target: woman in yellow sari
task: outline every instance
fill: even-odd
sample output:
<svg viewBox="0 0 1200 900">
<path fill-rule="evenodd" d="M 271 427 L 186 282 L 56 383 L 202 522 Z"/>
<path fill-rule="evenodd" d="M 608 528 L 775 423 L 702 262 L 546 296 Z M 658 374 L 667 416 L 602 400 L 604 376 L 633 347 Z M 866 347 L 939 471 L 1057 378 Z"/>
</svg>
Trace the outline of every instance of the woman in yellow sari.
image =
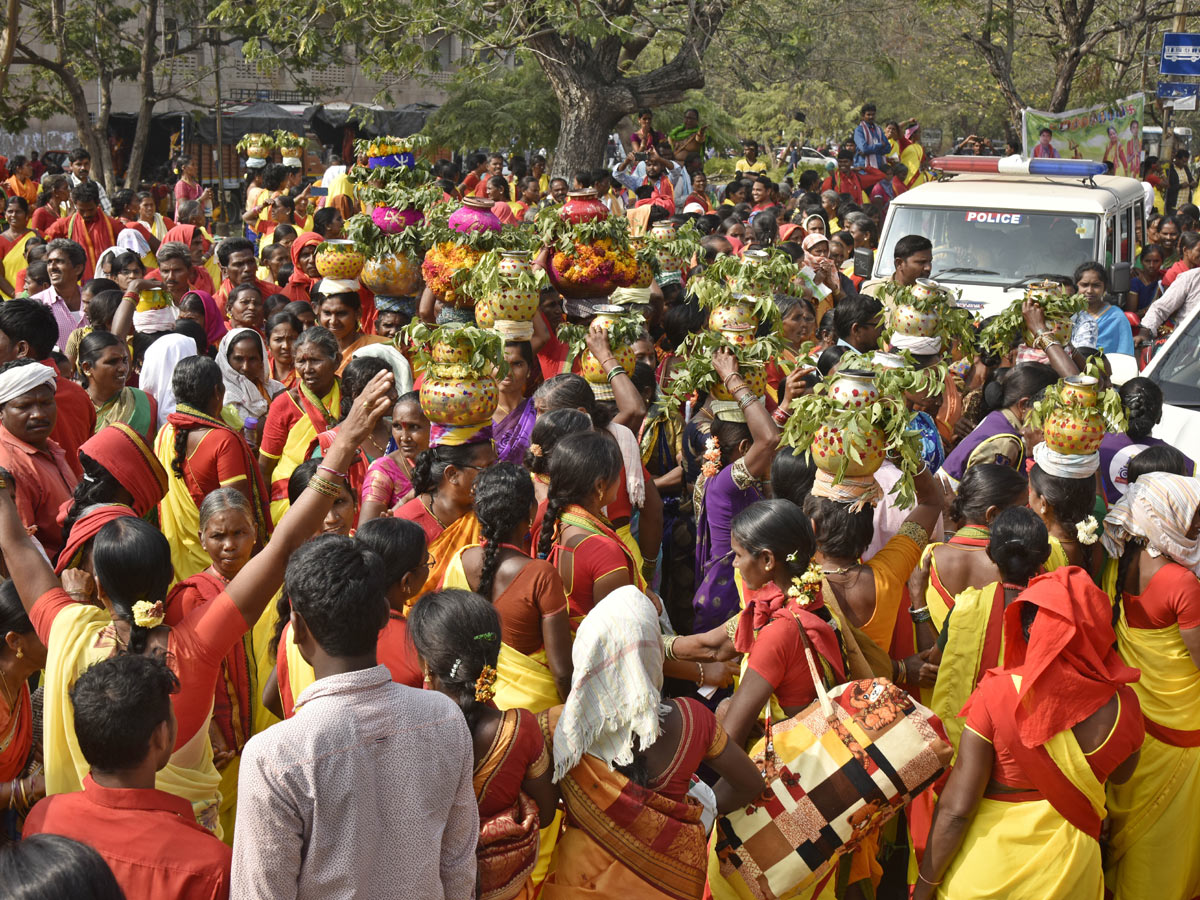
<svg viewBox="0 0 1200 900">
<path fill-rule="evenodd" d="M 501 616 L 502 627 L 494 702 L 499 709 L 524 708 L 536 713 L 561 703 L 571 688 L 571 637 L 567 602 L 562 580 L 556 568 L 545 560 L 529 558 L 526 545 L 536 508 L 533 485 L 526 471 L 515 464 L 501 462 L 478 474 L 474 484 L 474 507 L 482 541 L 457 552 L 446 569 L 443 588 L 461 588 L 479 593 L 493 603 Z"/>
<path fill-rule="evenodd" d="M 1139 764 L 1128 782 L 1108 787 L 1108 807 L 1111 823 L 1105 876 L 1114 899 L 1151 898 L 1158 900 L 1190 900 L 1200 894 L 1200 820 L 1195 813 L 1200 803 L 1200 584 L 1195 576 L 1200 569 L 1200 480 L 1164 473 L 1140 475 L 1105 518 L 1103 543 L 1107 552 L 1119 561 L 1117 579 L 1120 615 L 1117 627 L 1117 648 L 1126 663 L 1141 668 L 1142 678 L 1134 687 L 1141 704 L 1147 733 Z"/>
<path fill-rule="evenodd" d="M 214 693 L 222 659 L 260 616 L 281 584 L 286 559 L 311 534 L 332 503 L 326 483 L 310 486 L 267 547 L 233 578 L 215 600 L 186 614 L 176 627 L 164 626 L 164 603 L 173 572 L 169 545 L 162 533 L 144 520 L 126 516 L 104 524 L 93 540 L 91 558 L 94 576 L 71 569 L 64 573 L 66 590 L 26 531 L 11 496 L 11 475 L 0 469 L 0 547 L 36 631 L 48 649 L 43 724 L 47 794 L 79 790 L 89 767 L 75 737 L 69 692 L 78 675 L 95 662 L 119 653 L 166 654 L 182 685 L 172 699 L 178 726 L 175 749 L 168 767 L 158 772 L 157 787 L 190 801 L 200 823 L 220 836 L 218 776 L 208 732 Z M 385 376 L 366 390 L 327 457 L 329 467 L 345 467 L 385 409 L 392 378 Z M 99 605 L 77 602 L 67 591 L 81 594 L 94 584 Z"/>
<path fill-rule="evenodd" d="M 566 826 L 558 842 L 557 861 L 541 890 L 544 900 L 579 900 L 626 897 L 641 900 L 699 900 L 704 890 L 706 874 L 705 813 L 725 814 L 759 795 L 765 785 L 756 767 L 699 701 L 689 698 L 666 701 L 661 694 L 664 654 L 656 607 L 646 595 L 629 584 L 610 593 L 595 606 L 579 627 L 573 651 L 574 667 L 571 690 L 566 703 L 538 715 L 566 808 Z M 690 779 L 702 762 L 723 777 L 713 788 L 716 810 L 706 809 L 688 794 Z"/>
<path fill-rule="evenodd" d="M 1104 893 L 1099 836 L 1105 812 L 1104 782 L 1122 783 L 1133 773 L 1144 732 L 1136 692 L 1129 686 L 1140 674 L 1124 664 L 1116 652 L 1108 599 L 1078 567 L 1067 567 L 1036 578 L 1005 612 L 1006 666 L 991 671 L 971 697 L 957 763 L 939 800 L 913 900 L 960 900 L 1004 897 L 1010 900 L 1102 900 Z"/>
<path fill-rule="evenodd" d="M 19 273 L 26 268 L 25 250 L 30 236 L 36 236 L 36 232 L 28 226 L 30 211 L 29 204 L 23 197 L 13 196 L 8 198 L 5 209 L 6 229 L 0 233 L 0 299 L 7 300 L 13 298 L 17 292 L 15 287 Z"/>
<path fill-rule="evenodd" d="M 318 435 L 334 427 L 340 417 L 341 394 L 337 372 L 341 357 L 337 339 L 325 327 L 315 326 L 302 332 L 293 346 L 294 367 L 298 375 L 297 387 L 278 395 L 269 407 L 260 448 L 259 466 L 265 483 L 269 485 L 272 519 L 277 523 L 288 508 L 287 483 L 292 472 L 309 457 L 318 443 Z"/>
</svg>

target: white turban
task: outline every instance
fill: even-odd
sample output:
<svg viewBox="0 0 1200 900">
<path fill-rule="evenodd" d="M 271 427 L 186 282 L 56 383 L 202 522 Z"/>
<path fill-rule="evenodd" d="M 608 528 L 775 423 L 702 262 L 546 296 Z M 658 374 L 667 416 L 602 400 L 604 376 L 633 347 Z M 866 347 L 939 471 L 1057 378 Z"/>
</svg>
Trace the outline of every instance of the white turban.
<svg viewBox="0 0 1200 900">
<path fill-rule="evenodd" d="M 0 374 L 0 406 L 43 385 L 55 386 L 56 371 L 40 362 L 19 366 L 15 366 Z"/>
<path fill-rule="evenodd" d="M 1090 478 L 1100 468 L 1100 456 L 1098 452 L 1087 454 L 1065 454 L 1054 451 L 1046 443 L 1040 443 L 1034 448 L 1033 457 L 1040 468 L 1048 474 L 1063 478 L 1076 479 Z"/>
<path fill-rule="evenodd" d="M 326 296 L 349 293 L 358 293 L 360 289 L 360 284 L 358 280 L 354 279 L 339 279 L 328 277 L 323 277 L 317 285 L 316 291 Z"/>
</svg>

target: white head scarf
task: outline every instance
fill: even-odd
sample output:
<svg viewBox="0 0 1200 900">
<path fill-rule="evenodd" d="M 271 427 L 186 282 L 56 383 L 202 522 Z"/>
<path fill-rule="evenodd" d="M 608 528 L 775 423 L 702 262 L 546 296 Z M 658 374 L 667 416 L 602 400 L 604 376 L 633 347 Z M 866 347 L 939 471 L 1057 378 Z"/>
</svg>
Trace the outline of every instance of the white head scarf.
<svg viewBox="0 0 1200 900">
<path fill-rule="evenodd" d="M 586 615 L 574 640 L 572 685 L 553 737 L 555 783 L 575 767 L 586 753 L 597 757 L 610 766 L 632 763 L 635 737 L 645 749 L 657 740 L 661 732 L 659 713 L 664 655 L 657 613 L 653 602 L 634 586 L 626 586 L 611 592 Z"/>
<path fill-rule="evenodd" d="M 116 246 L 124 250 L 133 252 L 140 258 L 150 253 L 150 246 L 140 232 L 132 228 L 127 228 L 117 233 Z"/>
<path fill-rule="evenodd" d="M 265 343 L 258 332 L 250 328 L 238 328 L 229 332 L 222 338 L 217 351 L 216 361 L 221 371 L 225 387 L 224 405 L 232 405 L 243 419 L 249 416 L 260 419 L 266 415 L 271 400 L 264 399 L 258 388 L 249 378 L 235 370 L 228 360 L 228 354 L 234 343 L 248 336 L 256 338 L 261 348 L 267 392 L 271 399 L 285 389 L 282 383 L 269 378 L 269 360 Z"/>
<path fill-rule="evenodd" d="M 146 350 L 139 378 L 140 389 L 154 396 L 158 404 L 158 417 L 157 426 L 161 428 L 169 414 L 175 410 L 177 405 L 172 385 L 172 378 L 176 367 L 181 360 L 198 354 L 196 340 L 183 334 L 169 333 L 158 339 Z"/>
<path fill-rule="evenodd" d="M 41 363 L 35 363 L 15 366 L 0 374 L 0 406 L 37 388 L 47 384 L 54 388 L 56 375 L 55 370 Z"/>
<path fill-rule="evenodd" d="M 1103 547 L 1110 557 L 1120 558 L 1129 540 L 1144 541 L 1151 556 L 1164 556 L 1200 575 L 1200 541 L 1187 537 L 1200 503 L 1200 479 L 1159 472 L 1141 476 L 1109 511 L 1104 521 Z"/>
</svg>

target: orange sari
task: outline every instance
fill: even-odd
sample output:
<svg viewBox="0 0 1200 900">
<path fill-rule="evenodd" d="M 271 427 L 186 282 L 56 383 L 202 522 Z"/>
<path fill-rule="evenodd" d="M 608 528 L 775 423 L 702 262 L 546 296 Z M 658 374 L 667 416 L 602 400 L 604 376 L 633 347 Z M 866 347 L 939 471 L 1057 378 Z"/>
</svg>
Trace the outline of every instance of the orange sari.
<svg viewBox="0 0 1200 900">
<path fill-rule="evenodd" d="M 689 799 L 679 802 L 639 786 L 595 757 L 587 755 L 559 782 L 567 815 L 567 825 L 558 842 L 556 866 L 542 887 L 543 900 L 575 900 L 579 898 L 637 898 L 641 900 L 696 900 L 703 894 L 707 868 L 707 850 L 699 803 Z M 562 706 L 542 712 L 538 718 L 549 749 Z"/>
</svg>

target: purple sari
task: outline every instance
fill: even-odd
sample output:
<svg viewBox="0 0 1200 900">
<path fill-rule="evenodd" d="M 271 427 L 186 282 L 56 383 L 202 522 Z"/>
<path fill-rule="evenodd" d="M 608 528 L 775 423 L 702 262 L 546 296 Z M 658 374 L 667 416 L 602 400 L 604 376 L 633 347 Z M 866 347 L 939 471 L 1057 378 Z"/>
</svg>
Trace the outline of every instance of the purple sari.
<svg viewBox="0 0 1200 900">
<path fill-rule="evenodd" d="M 731 525 L 734 517 L 763 497 L 751 478 L 742 478 L 747 487 L 739 487 L 734 477 L 735 467 L 744 472 L 744 467 L 735 463 L 726 467 L 703 487 L 703 496 L 698 506 L 695 580 L 697 585 L 693 601 L 694 616 L 693 633 L 699 633 L 721 625 L 738 612 L 740 607 L 731 543 Z"/>
<path fill-rule="evenodd" d="M 493 439 L 498 460 L 511 462 L 520 465 L 524 465 L 526 454 L 530 444 L 530 438 L 536 419 L 536 411 L 531 399 L 525 399 L 502 420 L 493 426 Z"/>
</svg>

